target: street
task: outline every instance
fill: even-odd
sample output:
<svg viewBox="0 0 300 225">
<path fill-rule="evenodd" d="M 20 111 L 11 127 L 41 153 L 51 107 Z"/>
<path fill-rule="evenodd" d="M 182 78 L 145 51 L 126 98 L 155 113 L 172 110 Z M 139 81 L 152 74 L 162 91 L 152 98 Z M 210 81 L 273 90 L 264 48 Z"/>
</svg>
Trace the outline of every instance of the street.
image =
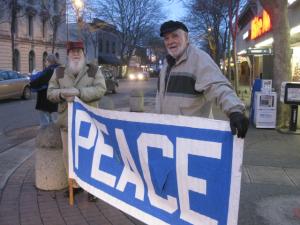
<svg viewBox="0 0 300 225">
<path fill-rule="evenodd" d="M 117 89 L 117 93 L 115 94 L 109 94 L 104 97 L 109 98 L 113 101 L 115 108 L 119 108 L 128 107 L 129 103 L 130 93 L 135 90 L 141 90 L 144 92 L 144 96 L 147 97 L 155 97 L 156 90 L 157 80 L 156 78 L 152 78 L 147 81 L 135 81 L 123 80 L 119 80 L 119 86 Z"/>
<path fill-rule="evenodd" d="M 4 100 L 0 101 L 0 153 L 1 153 L 12 147 L 32 138 L 36 135 L 39 121 L 38 113 L 35 109 L 35 93 L 30 100 L 14 99 Z"/>
<path fill-rule="evenodd" d="M 4 100 L 0 101 L 0 153 L 5 151 L 36 136 L 38 129 L 39 121 L 39 117 L 38 113 L 35 109 L 35 99 L 37 95 L 33 94 L 31 100 L 14 99 Z M 115 108 L 123 108 L 129 106 L 129 99 L 131 91 L 136 90 L 143 90 L 146 97 L 155 96 L 156 85 L 157 79 L 152 78 L 147 81 L 137 81 L 119 80 L 119 86 L 116 94 L 108 94 L 103 98 L 110 99 L 113 103 Z"/>
</svg>

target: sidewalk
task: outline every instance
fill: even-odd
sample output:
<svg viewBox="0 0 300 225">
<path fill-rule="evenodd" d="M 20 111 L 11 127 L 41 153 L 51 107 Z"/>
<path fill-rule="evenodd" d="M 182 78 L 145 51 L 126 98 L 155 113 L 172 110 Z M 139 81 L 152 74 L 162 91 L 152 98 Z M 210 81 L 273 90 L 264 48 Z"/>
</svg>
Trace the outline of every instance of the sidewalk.
<svg viewBox="0 0 300 225">
<path fill-rule="evenodd" d="M 239 225 L 293 225 L 300 224 L 300 171 L 300 135 L 293 135 L 281 134 L 273 130 L 250 128 L 245 143 L 242 183 L 239 216 Z M 62 224 L 73 225 L 92 225 L 97 224 L 106 225 L 120 225 L 143 224 L 100 200 L 95 203 L 87 203 L 87 193 L 82 193 L 75 197 L 75 207 L 69 207 L 67 199 L 63 197 L 63 191 L 41 191 L 35 188 L 34 173 L 34 140 L 30 140 L 9 150 L 4 153 L 0 154 L 0 225 L 58 225 Z M 149 112 L 153 110 L 154 103 L 152 98 L 145 98 L 145 111 Z M 227 118 L 216 109 L 213 113 L 219 118 Z"/>
</svg>

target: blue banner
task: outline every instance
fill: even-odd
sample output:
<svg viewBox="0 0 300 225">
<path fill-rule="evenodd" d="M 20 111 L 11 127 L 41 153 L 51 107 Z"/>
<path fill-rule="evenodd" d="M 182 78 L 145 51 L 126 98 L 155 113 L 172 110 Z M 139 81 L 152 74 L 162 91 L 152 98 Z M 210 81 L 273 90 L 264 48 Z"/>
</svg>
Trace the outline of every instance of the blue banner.
<svg viewBox="0 0 300 225">
<path fill-rule="evenodd" d="M 148 224 L 180 224 L 185 225 L 189 224 L 214 225 L 237 224 L 241 176 L 241 168 L 243 148 L 243 140 L 232 136 L 228 122 L 194 117 L 113 111 L 91 108 L 77 99 L 69 107 L 69 177 L 75 179 L 81 187 L 110 204 Z"/>
</svg>

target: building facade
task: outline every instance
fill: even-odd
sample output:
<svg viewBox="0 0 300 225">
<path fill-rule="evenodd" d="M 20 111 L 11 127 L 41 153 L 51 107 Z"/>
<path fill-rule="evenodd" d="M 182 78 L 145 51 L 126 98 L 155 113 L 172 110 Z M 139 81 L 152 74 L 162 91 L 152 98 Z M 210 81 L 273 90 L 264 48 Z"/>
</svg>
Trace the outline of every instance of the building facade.
<svg viewBox="0 0 300 225">
<path fill-rule="evenodd" d="M 251 86 L 255 78 L 262 76 L 263 79 L 273 79 L 273 62 L 272 45 L 273 41 L 272 26 L 268 12 L 265 11 L 261 5 L 259 0 L 253 0 L 248 2 L 241 14 L 238 21 L 239 27 L 239 31 L 237 37 L 237 47 L 240 75 L 239 81 L 240 85 Z M 289 0 L 288 13 L 291 37 L 292 59 L 292 81 L 300 81 L 300 0 Z"/>
<path fill-rule="evenodd" d="M 259 0 L 250 0 L 241 13 L 238 22 L 239 28 L 239 32 L 237 36 L 237 47 L 239 67 L 239 83 L 241 87 L 247 90 L 248 96 L 251 92 L 253 81 L 257 78 L 274 80 L 273 71 L 273 60 L 272 47 L 273 39 L 272 26 L 269 14 L 262 7 Z M 300 0 L 288 0 L 288 16 L 290 28 L 290 40 L 292 53 L 291 60 L 292 81 L 300 82 Z M 297 125 L 300 126 L 300 117 L 298 116 Z M 280 93 L 277 93 L 279 98 Z M 300 108 L 298 105 L 298 111 Z"/>
<path fill-rule="evenodd" d="M 45 66 L 45 60 L 48 54 L 52 53 L 52 48 L 54 54 L 58 57 L 61 63 L 64 63 L 66 59 L 66 50 L 65 45 L 66 37 L 66 33 L 63 27 L 65 27 L 65 5 L 64 1 L 52 0 L 54 1 L 22 0 L 17 0 L 15 5 L 5 5 L 0 7 L 7 7 L 3 11 L 6 16 L 1 17 L 0 30 L 0 69 L 15 70 L 24 73 L 30 73 L 34 70 L 42 70 Z M 12 17 L 12 7 L 16 7 L 17 11 L 15 15 L 15 31 L 13 36 L 11 31 Z M 58 28 L 57 30 L 56 41 L 53 48 L 53 25 L 55 21 Z M 13 49 L 12 38 L 14 35 L 14 51 Z M 41 5 L 43 1 L 45 5 Z M 13 59 L 13 53 L 14 55 L 14 62 Z"/>
<path fill-rule="evenodd" d="M 94 18 L 92 22 L 86 23 L 87 22 L 75 23 L 69 24 L 69 40 L 83 40 L 85 47 L 85 52 L 88 62 L 91 63 L 96 64 L 102 67 L 102 70 L 108 70 L 114 74 L 117 77 L 121 72 L 120 48 L 121 46 L 118 32 L 116 27 L 100 19 Z"/>
</svg>

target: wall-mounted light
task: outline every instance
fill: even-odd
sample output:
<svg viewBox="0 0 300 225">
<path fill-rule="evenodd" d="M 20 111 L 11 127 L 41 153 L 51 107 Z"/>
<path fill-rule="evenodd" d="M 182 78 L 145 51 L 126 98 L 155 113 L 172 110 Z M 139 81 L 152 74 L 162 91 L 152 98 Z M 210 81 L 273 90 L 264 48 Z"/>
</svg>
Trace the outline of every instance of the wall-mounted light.
<svg viewBox="0 0 300 225">
<path fill-rule="evenodd" d="M 270 38 L 265 40 L 261 42 L 260 42 L 254 46 L 256 47 L 254 48 L 258 48 L 268 46 L 272 44 L 274 40 L 273 38 Z"/>
<path fill-rule="evenodd" d="M 290 29 L 290 35 L 292 36 L 297 33 L 300 33 L 300 25 L 298 25 Z"/>
<path fill-rule="evenodd" d="M 290 5 L 297 1 L 298 0 L 288 0 L 288 5 Z"/>
<path fill-rule="evenodd" d="M 248 31 L 244 33 L 243 36 L 243 40 L 248 39 L 249 35 L 249 31 Z"/>
<path fill-rule="evenodd" d="M 246 54 L 246 50 L 244 49 L 242 50 L 241 51 L 237 53 L 237 55 L 241 55 Z"/>
</svg>

